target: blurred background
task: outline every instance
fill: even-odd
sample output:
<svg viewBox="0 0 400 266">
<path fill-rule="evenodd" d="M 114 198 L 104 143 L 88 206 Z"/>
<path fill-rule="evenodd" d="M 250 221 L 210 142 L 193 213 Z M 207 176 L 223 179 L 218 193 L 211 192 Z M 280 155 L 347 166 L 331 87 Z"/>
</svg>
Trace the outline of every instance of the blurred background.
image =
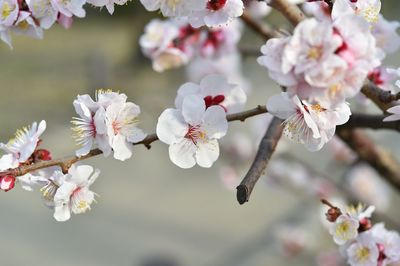
<svg viewBox="0 0 400 266">
<path fill-rule="evenodd" d="M 210 169 L 195 168 L 188 170 L 179 169 L 169 161 L 166 145 L 159 142 L 153 144 L 150 152 L 143 147 L 136 147 L 132 159 L 124 163 L 100 156 L 86 162 L 101 169 L 101 176 L 92 187 L 99 196 L 91 211 L 84 215 L 74 216 L 67 223 L 58 223 L 52 217 L 52 211 L 45 207 L 38 192 L 26 192 L 18 187 L 7 193 L 0 193 L 0 235 L 1 265 L 12 266 L 34 265 L 131 266 L 189 266 L 206 265 L 211 266 L 308 265 L 342 265 L 336 252 L 337 248 L 321 222 L 321 208 L 317 197 L 311 196 L 308 185 L 310 176 L 322 183 L 317 189 L 324 189 L 324 178 L 330 178 L 340 187 L 347 170 L 346 163 L 334 161 L 328 147 L 317 153 L 308 153 L 298 144 L 281 141 L 276 158 L 294 157 L 295 164 L 276 164 L 270 175 L 289 177 L 287 183 L 264 176 L 255 189 L 249 202 L 241 207 L 236 201 L 234 188 L 249 167 L 260 135 L 267 122 L 254 118 L 242 123 L 233 123 L 226 138 L 221 159 Z M 88 14 L 85 19 L 76 19 L 71 29 L 66 30 L 56 25 L 46 32 L 43 40 L 34 40 L 28 37 L 18 36 L 13 37 L 14 50 L 9 50 L 5 44 L 0 47 L 2 62 L 0 66 L 0 141 L 7 142 L 17 129 L 45 118 L 48 126 L 43 138 L 43 147 L 51 150 L 54 158 L 73 154 L 76 148 L 71 136 L 69 120 L 75 115 L 72 102 L 78 94 L 93 94 L 97 88 L 111 88 L 126 93 L 130 100 L 142 107 L 141 127 L 148 132 L 154 132 L 158 116 L 166 108 L 172 106 L 177 88 L 187 80 L 183 69 L 166 71 L 163 75 L 153 71 L 149 60 L 143 57 L 138 46 L 138 39 L 149 20 L 158 14 L 147 12 L 136 0 L 118 9 L 112 17 L 104 10 L 86 7 Z M 251 108 L 258 104 L 264 104 L 268 96 L 278 92 L 278 87 L 268 79 L 265 70 L 257 64 L 254 57 L 245 57 L 242 70 L 251 83 L 252 90 L 246 108 Z M 378 217 L 386 222 L 389 228 L 397 229 L 400 222 L 399 195 L 378 178 L 376 182 L 385 190 L 377 196 L 386 198 Z M 383 131 L 369 133 L 400 159 L 398 134 Z M 382 13 L 389 19 L 398 19 L 400 1 L 384 0 Z M 241 46 L 259 48 L 264 42 L 246 29 Z M 236 158 L 238 151 L 232 143 L 247 136 L 243 149 L 248 151 L 239 163 Z M 273 13 L 267 19 L 274 26 L 286 28 L 285 21 L 279 14 Z M 299 157 L 313 167 L 316 171 L 297 168 Z M 400 66 L 397 54 L 388 59 L 389 64 Z M 361 176 L 376 175 L 368 168 Z M 374 193 L 377 186 L 373 183 L 367 192 Z M 371 195 L 360 192 L 359 197 Z M 327 189 L 336 189 L 329 183 Z M 293 174 L 298 176 L 290 182 Z"/>
</svg>

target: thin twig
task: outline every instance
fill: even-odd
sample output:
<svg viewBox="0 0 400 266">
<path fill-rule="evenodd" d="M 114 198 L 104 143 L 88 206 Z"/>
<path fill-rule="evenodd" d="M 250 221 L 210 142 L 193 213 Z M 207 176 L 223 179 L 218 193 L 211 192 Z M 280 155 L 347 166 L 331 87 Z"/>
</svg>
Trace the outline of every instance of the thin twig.
<svg viewBox="0 0 400 266">
<path fill-rule="evenodd" d="M 278 37 L 277 33 L 275 31 L 265 24 L 262 24 L 254 20 L 248 12 L 248 11 L 245 10 L 242 15 L 241 18 L 245 24 L 255 32 L 262 36 L 265 40 L 267 40 L 273 38 Z"/>
<path fill-rule="evenodd" d="M 383 119 L 387 116 L 383 115 L 373 115 L 357 113 L 353 113 L 350 117 L 349 121 L 345 124 L 337 127 L 338 130 L 345 128 L 348 129 L 356 128 L 381 129 L 388 129 L 398 131 L 400 131 L 400 121 L 383 122 Z"/>
<path fill-rule="evenodd" d="M 270 158 L 275 150 L 280 138 L 282 134 L 283 129 L 282 120 L 275 117 L 270 124 L 265 134 L 260 143 L 255 159 L 252 164 L 248 172 L 244 178 L 241 183 L 237 188 L 237 199 L 239 204 L 243 204 L 248 201 L 252 191 L 256 183 L 266 168 Z"/>
<path fill-rule="evenodd" d="M 270 6 L 277 10 L 281 13 L 290 21 L 293 26 L 297 26 L 300 22 L 306 18 L 306 17 L 299 7 L 293 4 L 286 0 L 270 0 L 269 3 Z"/>
<path fill-rule="evenodd" d="M 75 156 L 65 157 L 65 158 L 46 161 L 41 161 L 33 164 L 20 166 L 20 167 L 0 172 L 0 176 L 9 175 L 17 176 L 21 176 L 34 171 L 50 167 L 57 166 L 61 168 L 63 172 L 67 172 L 71 165 L 79 161 L 85 160 L 92 157 L 102 154 L 102 151 L 98 149 L 95 149 L 90 151 L 87 155 L 79 157 Z M 259 105 L 255 108 L 245 111 L 237 113 L 227 115 L 227 119 L 229 122 L 236 121 L 245 121 L 247 118 L 262 114 L 267 112 L 266 106 Z M 157 134 L 150 134 L 142 141 L 132 145 L 143 145 L 149 149 L 150 149 L 152 143 L 158 140 Z"/>
<path fill-rule="evenodd" d="M 364 95 L 375 103 L 380 109 L 384 111 L 391 107 L 392 106 L 394 101 L 400 100 L 400 92 L 396 94 L 393 94 L 389 91 L 383 90 L 381 89 L 373 83 L 372 82 L 368 82 L 362 87 L 361 91 Z"/>
</svg>

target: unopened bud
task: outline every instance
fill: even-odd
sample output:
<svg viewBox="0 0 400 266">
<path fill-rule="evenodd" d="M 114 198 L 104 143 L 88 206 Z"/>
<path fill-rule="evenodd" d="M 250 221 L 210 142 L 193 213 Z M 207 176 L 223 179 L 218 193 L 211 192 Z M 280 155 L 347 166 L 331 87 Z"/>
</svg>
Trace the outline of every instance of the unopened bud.
<svg viewBox="0 0 400 266">
<path fill-rule="evenodd" d="M 14 176 L 10 175 L 7 175 L 0 177 L 0 189 L 6 192 L 14 188 L 15 184 L 15 182 L 16 178 Z"/>
</svg>

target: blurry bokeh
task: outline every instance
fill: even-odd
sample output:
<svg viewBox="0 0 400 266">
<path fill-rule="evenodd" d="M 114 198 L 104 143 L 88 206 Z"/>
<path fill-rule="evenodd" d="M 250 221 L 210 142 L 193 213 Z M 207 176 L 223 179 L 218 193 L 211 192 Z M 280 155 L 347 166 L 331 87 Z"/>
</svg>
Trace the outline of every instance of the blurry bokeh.
<svg viewBox="0 0 400 266">
<path fill-rule="evenodd" d="M 337 249 L 321 224 L 319 200 L 297 190 L 273 186 L 262 177 L 249 202 L 241 207 L 236 201 L 235 192 L 224 187 L 219 176 L 222 168 L 228 160 L 224 154 L 212 169 L 195 168 L 188 170 L 181 170 L 169 161 L 166 145 L 156 142 L 149 151 L 142 147 L 135 148 L 133 159 L 124 163 L 100 156 L 86 162 L 101 169 L 102 175 L 92 187 L 100 196 L 90 212 L 84 215 L 74 216 L 67 223 L 57 223 L 52 217 L 52 211 L 45 207 L 38 192 L 26 192 L 19 188 L 0 194 L 0 237 L 1 265 L 12 266 L 34 265 L 79 266 L 186 266 L 207 265 L 212 266 L 317 265 L 317 253 L 324 251 L 320 256 L 337 256 L 328 252 Z M 18 36 L 14 37 L 14 50 L 9 50 L 6 45 L 1 45 L 0 84 L 0 139 L 5 143 L 17 129 L 45 118 L 49 127 L 43 137 L 43 147 L 50 149 L 56 158 L 73 154 L 76 147 L 70 136 L 70 121 L 74 114 L 72 100 L 79 94 L 93 94 L 97 88 L 111 88 L 126 93 L 130 100 L 142 107 L 141 126 L 148 132 L 154 131 L 158 115 L 166 108 L 172 106 L 177 88 L 185 81 L 184 70 L 173 70 L 160 74 L 154 72 L 149 61 L 142 56 L 138 47 L 138 39 L 145 24 L 157 14 L 147 13 L 136 0 L 128 5 L 116 9 L 116 15 L 110 16 L 103 10 L 88 8 L 88 18 L 76 21 L 69 31 L 56 26 L 45 32 L 45 38 L 40 41 Z M 278 87 L 267 78 L 265 70 L 257 65 L 254 57 L 246 57 L 243 63 L 244 73 L 252 83 L 253 91 L 249 98 L 247 108 L 264 103 L 268 96 L 278 92 Z M 297 144 L 282 142 L 280 149 L 309 162 L 327 176 L 339 176 L 344 172 L 336 169 L 326 149 L 318 153 L 310 154 Z M 399 136 L 392 132 L 370 132 L 399 158 Z M 398 18 L 400 1 L 384 0 L 384 15 L 392 20 Z M 255 119 L 250 119 L 244 123 L 235 123 L 226 138 L 233 138 L 236 132 L 250 132 Z M 262 44 L 262 40 L 246 31 L 242 46 L 258 48 Z M 293 239 L 305 242 L 306 249 L 301 254 L 286 252 Z M 388 208 L 385 214 L 389 221 L 400 221 L 399 208 Z M 274 12 L 268 19 L 275 25 L 284 27 L 284 19 Z M 250 161 L 241 165 L 238 171 L 241 177 L 250 165 Z M 390 206 L 398 206 L 399 197 L 394 195 L 390 197 Z M 389 63 L 397 66 L 400 58 L 398 54 L 389 59 Z M 256 137 L 252 136 L 250 145 L 257 146 Z"/>
</svg>

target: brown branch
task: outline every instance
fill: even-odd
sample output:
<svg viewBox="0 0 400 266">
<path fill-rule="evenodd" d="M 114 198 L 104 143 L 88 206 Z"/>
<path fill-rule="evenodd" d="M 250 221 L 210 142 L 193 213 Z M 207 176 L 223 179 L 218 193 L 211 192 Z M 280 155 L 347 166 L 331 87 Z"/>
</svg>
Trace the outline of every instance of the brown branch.
<svg viewBox="0 0 400 266">
<path fill-rule="evenodd" d="M 361 91 L 364 95 L 375 103 L 380 109 L 384 111 L 393 106 L 392 102 L 399 100 L 400 100 L 400 92 L 396 94 L 393 94 L 389 91 L 387 91 L 383 90 L 371 82 L 367 82 L 362 88 Z"/>
<path fill-rule="evenodd" d="M 275 31 L 265 24 L 262 24 L 254 20 L 248 12 L 249 11 L 244 10 L 243 14 L 241 17 L 241 18 L 245 24 L 255 32 L 262 36 L 265 40 L 271 39 L 272 38 L 278 37 L 277 33 Z"/>
<path fill-rule="evenodd" d="M 302 11 L 301 12 L 300 8 L 295 5 L 290 3 L 286 0 L 270 0 L 269 5 L 284 15 L 291 23 L 294 26 L 298 25 L 301 21 L 305 19 L 306 17 Z"/>
<path fill-rule="evenodd" d="M 75 156 L 66 157 L 61 159 L 57 159 L 48 161 L 42 161 L 32 164 L 28 165 L 24 165 L 14 169 L 9 169 L 0 173 L 0 176 L 9 175 L 17 176 L 21 176 L 34 171 L 50 167 L 57 166 L 61 168 L 64 173 L 68 172 L 68 169 L 75 163 L 102 154 L 102 151 L 98 149 L 95 149 L 90 151 L 87 155 L 79 157 Z M 266 106 L 259 105 L 255 108 L 245 111 L 237 113 L 227 115 L 227 119 L 229 122 L 236 121 L 245 121 L 247 118 L 265 113 L 267 112 Z M 157 134 L 150 134 L 142 141 L 132 145 L 143 145 L 149 149 L 150 149 L 152 143 L 158 140 Z"/>
<path fill-rule="evenodd" d="M 337 132 L 338 136 L 341 138 L 358 154 L 359 158 L 363 160 L 373 167 L 385 179 L 397 189 L 400 190 L 400 165 L 390 153 L 376 146 L 374 142 L 364 133 L 359 130 L 352 130 L 344 129 Z"/>
<path fill-rule="evenodd" d="M 267 130 L 263 138 L 260 143 L 255 159 L 252 164 L 248 172 L 244 178 L 241 183 L 237 188 L 237 199 L 239 204 L 243 204 L 248 201 L 252 191 L 256 183 L 266 168 L 270 158 L 275 150 L 280 138 L 282 134 L 283 129 L 282 120 L 275 117 L 272 121 Z"/>
<path fill-rule="evenodd" d="M 353 113 L 350 117 L 349 121 L 345 124 L 337 127 L 338 130 L 345 129 L 363 128 L 376 129 L 389 129 L 393 130 L 400 131 L 400 121 L 383 122 L 383 119 L 387 116 L 383 115 L 371 115 L 367 114 Z"/>
</svg>

